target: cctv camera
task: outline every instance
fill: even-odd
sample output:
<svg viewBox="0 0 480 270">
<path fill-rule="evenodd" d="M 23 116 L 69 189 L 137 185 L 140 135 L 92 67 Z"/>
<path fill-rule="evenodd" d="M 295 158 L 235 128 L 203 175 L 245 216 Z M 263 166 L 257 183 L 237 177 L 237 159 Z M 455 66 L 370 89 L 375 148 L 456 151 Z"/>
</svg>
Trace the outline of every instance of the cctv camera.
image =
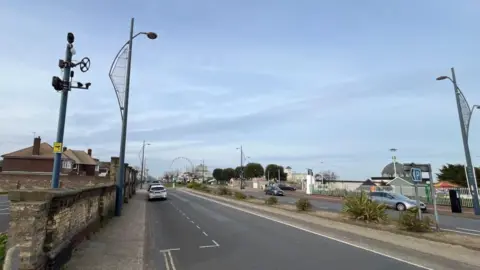
<svg viewBox="0 0 480 270">
<path fill-rule="evenodd" d="M 73 33 L 69 32 L 67 35 L 67 40 L 69 44 L 75 43 L 74 42 L 75 38 Z"/>
</svg>

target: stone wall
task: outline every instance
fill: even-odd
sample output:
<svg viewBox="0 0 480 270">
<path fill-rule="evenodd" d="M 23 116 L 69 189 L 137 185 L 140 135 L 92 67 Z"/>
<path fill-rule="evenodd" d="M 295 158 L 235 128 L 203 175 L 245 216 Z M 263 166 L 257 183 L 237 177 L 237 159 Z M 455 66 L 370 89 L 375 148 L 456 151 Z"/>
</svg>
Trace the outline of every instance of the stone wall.
<svg viewBox="0 0 480 270">
<path fill-rule="evenodd" d="M 113 216 L 115 204 L 115 185 L 104 185 L 73 190 L 69 189 L 31 190 L 17 190 L 9 192 L 10 206 L 10 222 L 8 247 L 18 245 L 20 252 L 21 270 L 40 269 L 60 269 L 70 258 L 74 248 L 91 233 L 102 227 L 109 218 Z"/>
</svg>

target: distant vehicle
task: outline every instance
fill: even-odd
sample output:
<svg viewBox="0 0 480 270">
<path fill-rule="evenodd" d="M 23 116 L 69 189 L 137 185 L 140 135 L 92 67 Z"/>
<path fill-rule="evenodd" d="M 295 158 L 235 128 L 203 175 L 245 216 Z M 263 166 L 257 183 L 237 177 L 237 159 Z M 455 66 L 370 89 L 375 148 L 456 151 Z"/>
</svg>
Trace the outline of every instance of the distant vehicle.
<svg viewBox="0 0 480 270">
<path fill-rule="evenodd" d="M 400 211 L 404 211 L 416 207 L 416 200 L 413 200 L 403 195 L 394 193 L 384 192 L 370 192 L 369 196 L 373 201 L 387 205 L 387 207 Z M 428 211 L 426 205 L 422 202 L 420 202 L 420 209 L 424 212 Z"/>
<path fill-rule="evenodd" d="M 297 188 L 288 185 L 282 184 L 278 184 L 278 186 L 281 190 L 288 191 L 295 191 L 296 189 Z"/>
<path fill-rule="evenodd" d="M 265 188 L 265 194 L 267 195 L 280 196 L 284 196 L 284 193 L 279 187 L 275 186 L 269 186 Z"/>
<path fill-rule="evenodd" d="M 167 192 L 166 188 L 163 185 L 158 184 L 152 185 L 151 185 L 148 190 L 148 201 L 157 199 L 166 200 L 167 198 Z"/>
</svg>

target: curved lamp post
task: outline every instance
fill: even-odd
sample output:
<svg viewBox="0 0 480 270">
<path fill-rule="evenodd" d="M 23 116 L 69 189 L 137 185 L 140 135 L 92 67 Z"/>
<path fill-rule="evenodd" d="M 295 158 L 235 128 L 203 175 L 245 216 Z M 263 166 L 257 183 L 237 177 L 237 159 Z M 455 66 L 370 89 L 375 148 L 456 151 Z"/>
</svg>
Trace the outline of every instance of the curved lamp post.
<svg viewBox="0 0 480 270">
<path fill-rule="evenodd" d="M 119 167 L 116 180 L 116 196 L 115 215 L 120 217 L 123 201 L 123 194 L 125 171 L 125 157 L 126 139 L 127 125 L 129 102 L 129 94 L 131 67 L 131 63 L 133 39 L 141 35 L 145 35 L 152 40 L 157 38 L 157 34 L 153 32 L 140 32 L 134 35 L 134 18 L 131 19 L 130 35 L 129 39 L 121 48 L 114 59 L 110 69 L 109 75 L 115 90 L 119 104 L 122 121 L 121 141 L 119 163 Z M 118 63 L 118 60 L 126 53 L 127 55 L 127 60 L 124 89 L 122 90 L 120 85 L 117 85 L 113 78 L 113 74 Z M 121 94 L 125 95 L 123 99 L 121 99 Z"/>
<path fill-rule="evenodd" d="M 435 79 L 438 80 L 443 80 L 447 79 L 451 81 L 454 87 L 454 91 L 456 99 L 458 113 L 463 143 L 467 166 L 466 167 L 466 172 L 467 180 L 471 195 L 472 195 L 474 211 L 475 215 L 480 215 L 480 207 L 479 202 L 477 181 L 476 179 L 468 142 L 468 138 L 470 122 L 474 110 L 480 108 L 480 106 L 476 105 L 469 107 L 468 103 L 465 97 L 458 86 L 456 80 L 454 68 L 451 68 L 452 77 L 446 76 L 441 76 Z"/>
</svg>

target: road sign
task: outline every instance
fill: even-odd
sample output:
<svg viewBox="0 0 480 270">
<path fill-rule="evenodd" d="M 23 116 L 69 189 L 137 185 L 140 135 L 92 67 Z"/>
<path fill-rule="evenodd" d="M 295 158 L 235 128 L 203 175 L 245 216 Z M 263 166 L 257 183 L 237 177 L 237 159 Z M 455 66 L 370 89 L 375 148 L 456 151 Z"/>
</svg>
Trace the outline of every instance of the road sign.
<svg viewBox="0 0 480 270">
<path fill-rule="evenodd" d="M 421 182 L 422 180 L 422 170 L 419 168 L 411 168 L 411 177 L 414 182 Z"/>
<path fill-rule="evenodd" d="M 56 153 L 61 153 L 63 149 L 62 150 L 63 146 L 62 143 L 58 142 L 54 142 L 53 148 L 53 152 Z"/>
</svg>

